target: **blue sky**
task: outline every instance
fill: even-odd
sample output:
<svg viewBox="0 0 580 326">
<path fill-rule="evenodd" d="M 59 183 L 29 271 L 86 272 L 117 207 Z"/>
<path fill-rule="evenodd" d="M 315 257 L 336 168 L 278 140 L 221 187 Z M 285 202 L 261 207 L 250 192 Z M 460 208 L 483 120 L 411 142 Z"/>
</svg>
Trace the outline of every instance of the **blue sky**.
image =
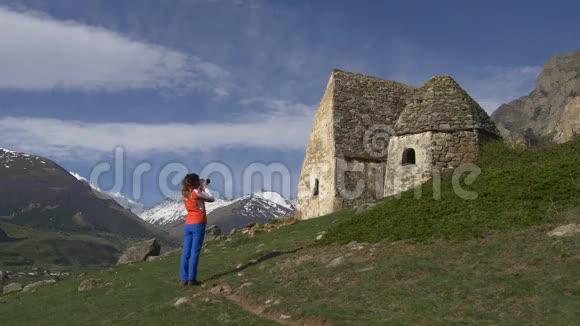
<svg viewBox="0 0 580 326">
<path fill-rule="evenodd" d="M 315 110 L 333 68 L 358 72 L 418 85 L 437 74 L 451 74 L 489 113 L 507 101 L 528 94 L 541 67 L 551 55 L 580 49 L 580 25 L 576 22 L 580 4 L 576 1 L 251 1 L 244 0 L 88 1 L 53 0 L 0 1 L 0 146 L 46 156 L 86 177 L 98 162 L 110 161 L 115 147 L 123 146 L 127 162 L 125 182 L 120 190 L 129 197 L 134 197 L 130 175 L 133 167 L 142 162 L 151 162 L 153 171 L 145 175 L 142 202 L 150 206 L 161 199 L 156 173 L 169 163 L 183 163 L 191 171 L 199 171 L 209 162 L 220 162 L 233 170 L 235 195 L 243 192 L 242 172 L 251 162 L 283 163 L 289 171 L 293 195 Z M 98 182 L 106 190 L 112 186 L 112 176 L 105 175 Z M 274 178 L 274 190 L 280 190 L 280 178 Z M 216 175 L 216 188 L 221 188 L 222 180 Z"/>
</svg>

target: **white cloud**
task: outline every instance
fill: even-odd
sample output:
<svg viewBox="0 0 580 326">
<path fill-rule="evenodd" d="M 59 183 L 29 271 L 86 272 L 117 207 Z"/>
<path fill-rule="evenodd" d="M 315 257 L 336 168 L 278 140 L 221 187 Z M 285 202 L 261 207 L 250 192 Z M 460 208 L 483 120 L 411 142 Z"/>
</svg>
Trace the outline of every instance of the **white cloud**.
<svg viewBox="0 0 580 326">
<path fill-rule="evenodd" d="M 196 89 L 208 90 L 219 96 L 227 95 L 229 72 L 221 67 L 198 57 L 157 45 L 134 40 L 111 31 L 70 21 L 61 21 L 35 13 L 13 11 L 0 7 L 0 89 L 40 90 L 63 89 L 90 91 L 115 91 L 131 89 L 153 89 L 165 92 L 183 92 Z"/>
<path fill-rule="evenodd" d="M 274 115 L 279 116 L 307 116 L 313 119 L 314 107 L 301 103 L 297 103 L 285 100 L 267 97 L 254 97 L 240 100 L 240 105 L 247 107 L 251 107 L 256 111 L 251 115 L 254 117 L 266 117 Z M 256 110 L 263 107 L 264 111 Z"/>
<path fill-rule="evenodd" d="M 299 114 L 288 113 L 264 115 L 255 115 L 252 119 L 239 122 L 213 122 L 193 124 L 178 123 L 156 124 L 128 123 L 94 123 L 66 120 L 24 117 L 8 117 L 0 118 L 0 145 L 7 148 L 64 159 L 91 161 L 105 154 L 111 153 L 118 146 L 123 146 L 131 155 L 142 156 L 165 152 L 182 153 L 197 151 L 206 151 L 227 148 L 253 148 L 283 150 L 301 150 L 305 148 L 311 128 L 314 108 L 303 105 L 297 105 L 302 108 Z"/>
</svg>

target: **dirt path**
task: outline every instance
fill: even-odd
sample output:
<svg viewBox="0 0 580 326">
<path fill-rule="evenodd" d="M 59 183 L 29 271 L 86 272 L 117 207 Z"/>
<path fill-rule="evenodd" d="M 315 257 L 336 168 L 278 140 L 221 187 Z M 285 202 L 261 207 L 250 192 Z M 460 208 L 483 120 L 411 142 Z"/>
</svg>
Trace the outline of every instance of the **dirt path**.
<svg viewBox="0 0 580 326">
<path fill-rule="evenodd" d="M 270 309 L 271 305 L 257 303 L 249 297 L 242 295 L 239 291 L 235 292 L 226 284 L 219 285 L 219 280 L 225 275 L 243 270 L 251 266 L 273 258 L 288 254 L 293 254 L 304 249 L 304 247 L 300 247 L 286 251 L 273 251 L 263 255 L 252 261 L 228 271 L 214 275 L 203 282 L 212 282 L 209 284 L 213 284 L 213 289 L 206 289 L 206 293 L 211 296 L 217 296 L 223 298 L 236 305 L 245 311 L 261 318 L 267 319 L 282 325 L 307 326 L 332 325 L 332 322 L 315 318 L 310 318 L 292 319 L 292 316 L 288 316 Z M 215 288 L 219 289 L 214 293 Z"/>
<path fill-rule="evenodd" d="M 230 294 L 223 297 L 235 304 L 245 311 L 246 311 L 259 317 L 267 319 L 278 323 L 282 325 L 301 326 L 322 326 L 320 325 L 328 326 L 333 324 L 329 321 L 321 320 L 322 319 L 311 318 L 292 320 L 290 315 L 288 320 L 283 318 L 284 315 L 274 311 L 267 311 L 268 306 L 258 304 L 246 297 L 236 294 Z"/>
</svg>

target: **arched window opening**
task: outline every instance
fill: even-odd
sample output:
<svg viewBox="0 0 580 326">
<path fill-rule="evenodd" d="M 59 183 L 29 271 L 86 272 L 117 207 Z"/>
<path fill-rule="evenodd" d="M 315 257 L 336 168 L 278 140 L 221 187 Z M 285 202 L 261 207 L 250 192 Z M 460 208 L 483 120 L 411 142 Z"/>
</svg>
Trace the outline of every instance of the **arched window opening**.
<svg viewBox="0 0 580 326">
<path fill-rule="evenodd" d="M 314 181 L 314 183 L 312 191 L 312 195 L 314 196 L 318 196 L 319 194 L 319 180 L 317 177 Z"/>
<path fill-rule="evenodd" d="M 416 159 L 415 150 L 411 148 L 407 148 L 409 149 L 405 149 L 403 153 L 402 162 L 403 165 L 415 165 L 416 163 Z"/>
</svg>

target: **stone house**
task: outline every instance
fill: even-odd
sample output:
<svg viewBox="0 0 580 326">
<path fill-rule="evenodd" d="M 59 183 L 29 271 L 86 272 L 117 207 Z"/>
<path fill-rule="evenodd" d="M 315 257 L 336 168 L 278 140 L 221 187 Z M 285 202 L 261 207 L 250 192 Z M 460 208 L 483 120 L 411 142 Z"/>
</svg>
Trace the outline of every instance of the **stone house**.
<svg viewBox="0 0 580 326">
<path fill-rule="evenodd" d="M 499 132 L 485 111 L 449 76 L 435 76 L 419 89 L 401 83 L 355 73 L 334 70 L 331 76 L 315 116 L 298 186 L 296 206 L 296 216 L 300 219 L 309 219 L 345 208 L 352 207 L 411 189 L 430 179 L 434 170 L 441 171 L 452 169 L 463 163 L 473 162 L 482 143 L 501 139 Z"/>
</svg>

